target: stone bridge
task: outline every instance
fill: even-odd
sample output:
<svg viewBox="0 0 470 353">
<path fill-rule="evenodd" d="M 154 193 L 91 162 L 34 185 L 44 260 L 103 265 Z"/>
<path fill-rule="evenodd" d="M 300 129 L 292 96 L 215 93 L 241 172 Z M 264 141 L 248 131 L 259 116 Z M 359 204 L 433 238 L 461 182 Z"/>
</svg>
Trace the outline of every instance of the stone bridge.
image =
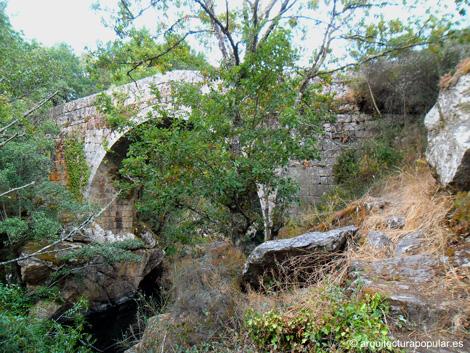
<svg viewBox="0 0 470 353">
<path fill-rule="evenodd" d="M 129 128 L 121 130 L 112 128 L 106 123 L 104 115 L 99 113 L 94 105 L 99 94 L 96 94 L 52 108 L 49 112 L 49 118 L 61 127 L 61 133 L 56 148 L 58 171 L 51 176 L 51 180 L 65 184 L 69 182 L 69 178 L 66 166 L 65 153 L 65 142 L 67 138 L 78 137 L 83 143 L 83 148 L 86 162 L 90 170 L 87 186 L 82 191 L 84 196 L 87 200 L 96 202 L 105 207 L 115 196 L 118 192 L 113 184 L 117 174 L 116 172 L 127 150 L 128 142 L 126 138 Z M 135 113 L 134 123 L 141 124 L 148 120 L 152 115 L 154 104 L 168 104 L 171 92 L 171 83 L 175 81 L 197 82 L 201 80 L 201 76 L 195 71 L 172 71 L 164 75 L 157 75 L 142 79 L 134 83 L 127 84 L 104 92 L 109 95 L 120 91 L 128 98 L 123 102 L 123 106 L 132 106 Z M 104 230 L 110 230 L 116 234 L 133 231 L 133 222 L 135 215 L 134 206 L 136 199 L 136 195 L 126 195 L 126 197 L 117 199 L 104 213 L 98 222 Z M 158 101 L 152 93 L 152 87 L 157 87 L 161 95 Z"/>
<path fill-rule="evenodd" d="M 88 183 L 82 192 L 85 198 L 105 206 L 114 198 L 118 191 L 113 185 L 120 163 L 124 157 L 128 147 L 126 135 L 130 128 L 120 131 L 112 128 L 107 124 L 103 115 L 98 112 L 94 104 L 97 98 L 97 94 L 52 108 L 49 112 L 49 118 L 61 127 L 61 134 L 56 146 L 58 171 L 51 175 L 51 180 L 65 184 L 69 181 L 66 165 L 64 144 L 68 137 L 79 137 L 83 143 L 85 159 L 90 171 Z M 348 100 L 348 93 L 344 85 L 340 84 L 333 87 L 340 92 L 338 96 L 342 104 L 335 123 L 324 123 L 325 134 L 319 139 L 319 150 L 322 156 L 322 160 L 313 164 L 305 162 L 293 162 L 288 173 L 300 183 L 300 197 L 303 204 L 310 204 L 320 199 L 324 192 L 333 186 L 333 166 L 344 147 L 369 135 L 371 120 L 370 116 L 360 113 L 357 107 Z M 180 70 L 145 78 L 134 83 L 127 84 L 105 92 L 110 95 L 114 92 L 122 92 L 129 97 L 124 101 L 124 106 L 132 106 L 137 112 L 134 122 L 141 125 L 152 116 L 153 104 L 168 105 L 170 100 L 171 83 L 175 81 L 198 82 L 203 78 L 195 71 L 186 71 Z M 99 223 L 104 230 L 109 230 L 116 234 L 133 232 L 135 213 L 134 205 L 138 195 L 127 195 L 117 199 L 100 218 Z M 151 91 L 155 85 L 162 96 L 157 100 Z"/>
</svg>

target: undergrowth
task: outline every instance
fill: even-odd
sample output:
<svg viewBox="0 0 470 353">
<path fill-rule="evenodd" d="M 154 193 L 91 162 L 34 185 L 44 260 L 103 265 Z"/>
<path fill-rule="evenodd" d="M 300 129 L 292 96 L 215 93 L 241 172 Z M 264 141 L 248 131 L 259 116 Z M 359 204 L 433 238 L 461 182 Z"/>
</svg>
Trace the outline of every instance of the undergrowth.
<svg viewBox="0 0 470 353">
<path fill-rule="evenodd" d="M 367 295 L 362 300 L 354 297 L 350 299 L 336 287 L 329 290 L 320 287 L 322 293 L 312 307 L 305 307 L 298 310 L 287 310 L 283 312 L 274 310 L 261 314 L 253 310 L 249 310 L 246 315 L 245 326 L 258 348 L 262 352 L 367 352 L 367 342 L 380 341 L 389 342 L 388 330 L 384 319 L 389 310 L 387 302 L 378 294 L 371 297 Z"/>
<path fill-rule="evenodd" d="M 399 169 L 413 164 L 424 154 L 425 146 L 425 130 L 421 123 L 417 123 L 403 127 L 382 120 L 377 122 L 376 131 L 376 137 L 369 139 L 364 139 L 350 149 L 344 150 L 338 158 L 337 162 L 333 169 L 334 180 L 337 185 L 335 189 L 325 195 L 324 200 L 317 206 L 324 208 L 336 203 L 341 206 L 341 201 L 349 202 L 358 199 L 372 187 Z"/>
</svg>

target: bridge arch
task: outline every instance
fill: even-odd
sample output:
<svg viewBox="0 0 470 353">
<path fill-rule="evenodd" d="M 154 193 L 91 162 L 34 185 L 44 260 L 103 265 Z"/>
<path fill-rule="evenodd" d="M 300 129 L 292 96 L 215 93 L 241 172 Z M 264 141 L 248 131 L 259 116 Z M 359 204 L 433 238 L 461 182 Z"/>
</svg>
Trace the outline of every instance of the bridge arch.
<svg viewBox="0 0 470 353">
<path fill-rule="evenodd" d="M 58 143 L 58 155 L 63 155 L 63 141 L 68 137 L 79 136 L 82 141 L 86 161 L 89 167 L 90 173 L 87 186 L 84 191 L 84 196 L 87 200 L 97 202 L 103 206 L 107 205 L 118 192 L 112 182 L 118 177 L 117 170 L 121 161 L 124 157 L 129 143 L 126 136 L 132 128 L 126 128 L 119 130 L 113 129 L 107 124 L 104 116 L 97 111 L 95 104 L 98 93 L 54 108 L 49 111 L 49 118 L 61 127 L 61 133 Z M 111 96 L 115 92 L 124 92 L 128 98 L 123 102 L 124 106 L 132 106 L 134 111 L 133 122 L 137 125 L 145 123 L 153 116 L 153 106 L 158 103 L 161 108 L 170 108 L 171 88 L 174 81 L 199 82 L 202 78 L 198 71 L 179 70 L 150 77 L 103 92 Z M 137 199 L 136 195 L 127 195 L 123 198 L 118 198 L 103 214 L 97 222 L 106 230 L 111 230 L 114 234 L 132 232 L 135 213 L 133 206 Z M 158 100 L 152 92 L 154 87 L 158 87 L 160 95 Z M 66 175 L 55 179 L 66 183 L 67 179 Z M 64 159 L 56 163 L 64 165 Z"/>
</svg>

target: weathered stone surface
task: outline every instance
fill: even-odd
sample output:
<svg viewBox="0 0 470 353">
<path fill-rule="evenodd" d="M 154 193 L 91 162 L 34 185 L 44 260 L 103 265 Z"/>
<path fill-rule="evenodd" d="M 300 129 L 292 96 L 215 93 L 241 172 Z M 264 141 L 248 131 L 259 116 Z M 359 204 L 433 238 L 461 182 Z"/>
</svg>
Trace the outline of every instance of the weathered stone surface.
<svg viewBox="0 0 470 353">
<path fill-rule="evenodd" d="M 408 234 L 399 239 L 396 246 L 395 251 L 395 255 L 398 256 L 415 254 L 419 249 L 424 240 L 422 231 L 418 231 L 413 233 Z"/>
<path fill-rule="evenodd" d="M 365 237 L 365 243 L 370 245 L 374 247 L 377 251 L 391 244 L 391 240 L 388 236 L 381 232 L 375 231 L 370 231 Z"/>
<path fill-rule="evenodd" d="M 67 136 L 78 136 L 83 139 L 85 158 L 90 168 L 90 177 L 85 192 L 86 198 L 104 206 L 118 193 L 112 182 L 117 166 L 110 156 L 109 150 L 116 154 L 116 150 L 122 151 L 121 146 L 126 143 L 125 135 L 129 130 L 117 131 L 108 125 L 104 116 L 99 113 L 94 105 L 97 95 L 92 95 L 54 108 L 49 111 L 49 118 L 61 126 L 61 138 L 57 143 L 57 166 L 64 172 L 57 172 L 50 176 L 56 182 L 67 183 L 68 178 L 64 150 L 64 141 Z M 351 148 L 351 144 L 373 135 L 374 117 L 360 112 L 347 85 L 339 78 L 325 89 L 331 93 L 336 92 L 335 98 L 338 103 L 336 122 L 326 122 L 322 125 L 326 133 L 318 136 L 318 149 L 322 158 L 321 162 L 295 161 L 287 173 L 299 181 L 300 189 L 299 195 L 304 205 L 310 205 L 319 199 L 334 186 L 333 169 L 338 157 L 345 148 Z M 136 82 L 118 87 L 104 93 L 121 92 L 130 96 L 123 104 L 136 109 L 135 123 L 140 124 L 146 121 L 152 112 L 152 105 L 157 104 L 170 110 L 171 82 L 178 81 L 195 82 L 203 79 L 197 71 L 176 70 L 167 73 L 145 78 Z M 99 220 L 100 225 L 105 229 L 118 233 L 132 232 L 135 197 L 129 197 L 115 201 L 119 208 L 107 210 Z M 157 100 L 151 89 L 152 85 L 157 86 L 162 98 Z M 292 213 L 299 212 L 297 208 L 293 207 Z M 116 214 L 118 209 L 122 214 Z"/>
<path fill-rule="evenodd" d="M 470 241 L 467 241 L 467 242 L 461 245 L 454 248 L 450 248 L 451 255 L 450 257 L 451 263 L 455 266 L 463 268 L 470 268 Z"/>
<path fill-rule="evenodd" d="M 108 264 L 103 258 L 98 258 L 86 267 L 84 273 L 84 278 L 74 279 L 68 279 L 61 289 L 61 294 L 64 299 L 69 302 L 75 302 L 81 295 L 89 300 L 89 306 L 91 310 L 102 310 L 109 306 L 117 305 L 131 299 L 134 295 L 140 283 L 151 270 L 158 267 L 163 259 L 163 254 L 161 250 L 154 249 L 152 250 L 136 250 L 132 252 L 141 258 L 141 262 L 126 262 L 112 263 Z"/>
<path fill-rule="evenodd" d="M 275 240 L 266 242 L 260 245 L 251 253 L 246 262 L 242 272 L 243 280 L 256 288 L 259 284 L 259 278 L 269 269 L 275 268 L 276 264 L 283 261 L 287 258 L 305 254 L 325 251 L 326 252 L 334 252 L 342 250 L 346 242 L 347 237 L 351 237 L 357 232 L 358 228 L 352 226 L 332 230 L 328 232 L 314 232 L 308 233 L 289 239 Z"/>
<path fill-rule="evenodd" d="M 387 227 L 393 229 L 400 229 L 404 227 L 406 223 L 406 219 L 402 217 L 392 216 L 386 220 Z"/>
<path fill-rule="evenodd" d="M 442 90 L 439 95 L 437 103 L 425 117 L 425 125 L 428 131 L 428 146 L 426 152 L 426 157 L 435 175 L 438 179 L 443 187 L 448 187 L 463 190 L 470 190 L 470 111 L 469 107 L 470 101 L 470 73 L 460 77 L 456 85 L 450 87 Z"/>
<path fill-rule="evenodd" d="M 411 281 L 417 283 L 425 282 L 431 279 L 435 276 L 438 269 L 442 269 L 442 260 L 435 256 L 427 255 L 411 255 L 413 256 L 401 257 L 396 257 L 376 262 L 366 262 L 358 261 L 352 263 L 348 270 L 350 274 L 367 274 L 367 277 L 362 277 L 367 283 L 367 279 L 380 279 L 392 281 Z"/>
<path fill-rule="evenodd" d="M 51 274 L 64 266 L 73 269 L 80 269 L 80 277 L 69 276 L 58 282 L 60 289 L 60 293 L 66 303 L 59 308 L 54 308 L 54 312 L 44 313 L 44 306 L 40 315 L 48 315 L 52 316 L 83 296 L 89 301 L 89 310 L 94 311 L 102 310 L 107 307 L 119 304 L 132 298 L 145 276 L 160 266 L 165 252 L 158 248 L 134 249 L 131 253 L 141 260 L 134 262 L 116 262 L 108 263 L 102 256 L 97 256 L 87 263 L 74 260 L 65 261 L 61 259 L 67 248 L 79 248 L 84 245 L 65 241 L 54 247 L 51 252 L 35 256 L 19 262 L 23 282 L 31 289 L 43 285 L 51 278 Z M 42 245 L 26 246 L 23 250 L 22 255 L 30 254 L 39 249 Z M 115 236 L 111 235 L 102 239 L 108 241 Z"/>
<path fill-rule="evenodd" d="M 393 315 L 403 315 L 411 322 L 415 323 L 445 324 L 450 325 L 454 316 L 458 314 L 458 308 L 451 306 L 452 300 L 448 292 L 438 290 L 438 286 L 433 285 L 434 281 L 446 271 L 444 266 L 446 259 L 433 255 L 411 255 L 403 257 L 397 257 L 375 262 L 365 262 L 361 261 L 353 262 L 348 270 L 349 278 L 354 281 L 352 286 L 361 285 L 363 294 L 370 294 L 379 293 L 388 297 Z M 434 292 L 432 288 L 436 288 Z"/>
<path fill-rule="evenodd" d="M 90 169 L 90 177 L 84 193 L 87 200 L 96 202 L 105 207 L 114 198 L 118 191 L 113 184 L 118 164 L 114 155 L 123 156 L 125 152 L 122 147 L 127 143 L 125 136 L 129 129 L 117 130 L 112 128 L 107 124 L 104 116 L 97 111 L 95 104 L 98 93 L 53 108 L 48 113 L 49 119 L 61 127 L 61 135 L 56 148 L 57 158 L 56 165 L 65 171 L 51 175 L 51 180 L 67 184 L 68 180 L 64 150 L 64 142 L 67 137 L 76 136 L 83 140 L 84 146 L 85 159 Z M 163 74 L 159 74 L 103 92 L 109 95 L 115 92 L 119 92 L 129 96 L 123 104 L 134 109 L 135 114 L 133 122 L 138 125 L 148 120 L 153 114 L 152 105 L 158 104 L 162 107 L 173 109 L 169 104 L 172 83 L 176 81 L 199 82 L 202 78 L 198 71 L 182 70 L 176 70 Z M 134 206 L 136 199 L 134 194 L 126 197 L 117 199 L 114 203 L 117 207 L 107 209 L 98 221 L 105 230 L 110 230 L 115 234 L 133 232 Z M 161 97 L 157 99 L 152 92 L 153 86 L 158 87 Z"/>
</svg>

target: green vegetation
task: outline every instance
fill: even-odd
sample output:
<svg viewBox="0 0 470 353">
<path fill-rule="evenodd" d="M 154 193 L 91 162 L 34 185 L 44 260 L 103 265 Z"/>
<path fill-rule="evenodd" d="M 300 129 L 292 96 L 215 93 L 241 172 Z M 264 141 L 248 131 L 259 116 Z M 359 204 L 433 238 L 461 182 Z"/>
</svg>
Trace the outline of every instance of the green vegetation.
<svg viewBox="0 0 470 353">
<path fill-rule="evenodd" d="M 120 173 L 131 182 L 120 186 L 125 189 L 136 187 L 145 195 L 138 206 L 143 218 L 157 225 L 159 230 L 167 228 L 163 225 L 177 209 L 184 209 L 194 222 L 224 234 L 246 251 L 253 243 L 274 238 L 284 222 L 285 208 L 295 199 L 296 185 L 287 175 L 286 168 L 292 160 L 312 160 L 317 158 L 315 142 L 321 128 L 321 124 L 334 116 L 333 93 L 328 91 L 331 73 L 364 62 L 377 62 L 379 58 L 430 42 L 438 43 L 448 31 L 446 20 L 438 21 L 433 15 L 428 18 L 409 18 L 406 25 L 399 20 L 387 21 L 379 16 L 377 20 L 367 21 L 371 9 L 380 9 L 383 5 L 373 1 L 369 4 L 316 2 L 296 3 L 287 0 L 278 8 L 273 4 L 264 12 L 261 4 L 221 7 L 195 0 L 175 3 L 165 1 L 146 4 L 136 1 L 120 2 L 118 8 L 107 13 L 112 19 L 111 25 L 126 42 L 116 44 L 116 56 L 110 46 L 105 51 L 105 60 L 97 60 L 98 65 L 113 67 L 119 63 L 127 62 L 127 73 L 133 75 L 137 72 L 152 74 L 163 59 L 170 63 L 185 51 L 187 37 L 198 34 L 209 49 L 221 51 L 222 61 L 217 68 L 205 67 L 202 71 L 203 83 L 175 85 L 171 101 L 172 110 L 155 108 L 160 117 L 153 126 L 134 130 L 133 143 Z M 174 13 L 175 22 L 169 26 L 163 23 L 150 30 L 138 30 L 133 21 L 147 11 L 153 11 L 154 16 L 163 16 L 167 13 Z M 347 59 L 350 64 L 335 66 L 337 60 L 332 52 L 333 42 L 345 39 L 350 48 Z M 318 48 L 298 48 L 294 43 L 300 39 L 299 35 L 324 38 Z M 328 23 L 303 21 L 320 10 L 330 14 Z M 150 43 L 153 38 L 159 45 L 149 44 L 149 51 L 140 48 L 139 43 Z M 310 65 L 299 66 L 300 59 L 310 58 Z M 394 153 L 379 147 L 379 154 Z M 270 199 L 275 206 L 271 208 L 265 199 Z M 378 156 L 377 163 L 387 156 Z M 124 75 L 120 68 L 118 80 Z"/>
<path fill-rule="evenodd" d="M 278 351 L 301 352 L 368 352 L 367 342 L 389 342 L 388 331 L 385 321 L 385 317 L 388 312 L 388 304 L 378 294 L 371 297 L 367 294 L 364 299 L 348 298 L 334 290 L 327 292 L 322 296 L 314 309 L 306 308 L 295 314 L 285 315 L 272 310 L 262 314 L 248 310 L 245 324 L 252 338 L 260 350 L 266 352 Z M 318 307 L 327 306 L 331 306 L 322 314 L 318 315 Z"/>
<path fill-rule="evenodd" d="M 371 183 L 386 175 L 401 165 L 404 160 L 405 154 L 414 152 L 418 155 L 425 152 L 419 149 L 423 147 L 423 144 L 416 143 L 417 152 L 408 142 L 403 143 L 401 140 L 407 134 L 415 133 L 413 142 L 418 142 L 424 136 L 424 127 L 412 128 L 405 130 L 391 123 L 386 123 L 382 121 L 377 124 L 382 127 L 376 130 L 381 132 L 377 136 L 352 145 L 349 149 L 345 149 L 340 155 L 333 169 L 334 180 L 337 185 L 335 192 L 341 197 L 349 199 L 361 196 Z"/>
<path fill-rule="evenodd" d="M 82 200 L 84 189 L 87 187 L 90 171 L 85 159 L 85 155 L 83 149 L 83 142 L 79 140 L 78 136 L 73 137 L 68 137 L 65 142 L 65 157 L 67 168 L 68 180 L 68 184 L 67 186 L 77 200 Z"/>
<path fill-rule="evenodd" d="M 427 113 L 435 103 L 440 89 L 439 84 L 441 77 L 453 71 L 459 62 L 468 57 L 470 53 L 470 46 L 468 40 L 469 34 L 468 29 L 451 32 L 447 38 L 441 42 L 419 50 L 408 50 L 398 53 L 394 58 L 381 58 L 361 67 L 358 73 L 350 83 L 356 100 L 363 111 L 380 116 L 384 114 L 399 114 L 403 117 L 405 125 L 414 123 Z"/>
<path fill-rule="evenodd" d="M 257 191 L 260 184 L 269 186 L 272 190 L 279 189 L 276 201 L 280 209 L 292 201 L 293 189 L 287 176 L 279 177 L 276 171 L 287 167 L 291 159 L 316 159 L 315 132 L 319 121 L 330 113 L 328 102 L 331 96 L 316 93 L 322 89 L 323 84 L 310 87 L 304 94 L 298 108 L 306 113 L 301 115 L 293 108 L 298 95 L 296 88 L 301 84 L 301 78 L 285 79 L 283 85 L 278 84 L 285 71 L 294 66 L 295 55 L 289 47 L 285 45 L 289 37 L 288 32 L 280 30 L 273 34 L 256 56 L 251 56 L 236 70 L 212 71 L 208 79 L 222 78 L 229 89 L 220 91 L 214 88 L 209 95 L 202 92 L 203 83 L 198 86 L 182 83 L 177 85 L 173 103 L 176 112 L 183 107 L 191 107 L 189 116 L 171 120 L 170 125 L 165 127 L 165 118 L 172 115 L 172 111 L 156 109 L 161 118 L 153 125 L 135 129 L 135 141 L 130 148 L 127 159 L 123 162 L 122 175 L 133 181 L 131 185 L 140 187 L 152 197 L 147 205 L 158 218 L 171 206 L 185 208 L 202 217 L 198 217 L 199 222 L 208 222 L 219 231 L 223 232 L 242 247 L 251 240 L 247 236 L 248 229 L 253 226 L 262 230 L 262 219 Z M 243 80 L 237 70 L 243 72 Z"/>
<path fill-rule="evenodd" d="M 458 192 L 456 196 L 454 201 L 454 205 L 452 213 L 450 214 L 449 225 L 454 231 L 456 235 L 459 235 L 465 237 L 470 233 L 470 192 Z"/>
<path fill-rule="evenodd" d="M 15 285 L 6 285 L 0 282 L 0 346 L 2 351 L 6 352 L 69 353 L 83 353 L 92 352 L 91 345 L 92 344 L 91 337 L 83 332 L 86 324 L 83 315 L 79 312 L 86 308 L 86 301 L 82 300 L 78 301 L 73 307 L 63 314 L 63 317 L 71 320 L 71 324 L 65 325 L 61 325 L 53 320 L 42 318 L 37 318 L 29 313 L 34 309 L 34 305 L 38 298 L 31 296 L 27 296 L 24 290 Z"/>
<path fill-rule="evenodd" d="M 102 90 L 124 84 L 159 73 L 163 73 L 173 70 L 198 70 L 207 65 L 202 54 L 196 54 L 184 40 L 173 48 L 168 44 L 158 44 L 156 39 L 146 28 L 138 29 L 132 28 L 129 34 L 130 38 L 128 41 L 117 40 L 113 42 L 109 42 L 101 46 L 94 52 L 90 53 L 86 59 L 87 68 L 94 83 Z M 145 67 L 141 66 L 144 61 L 146 61 Z M 163 55 L 167 50 L 169 51 L 167 55 Z"/>
<path fill-rule="evenodd" d="M 82 300 L 64 316 L 71 318 L 70 325 L 59 325 L 55 320 L 37 318 L 36 305 L 61 300 L 40 288 L 26 293 L 18 261 L 27 249 L 44 250 L 43 244 L 59 244 L 73 233 L 67 230 L 94 218 L 92 206 L 81 202 L 89 176 L 81 140 L 77 135 L 64 141 L 69 183 L 68 189 L 49 180 L 58 129 L 46 120 L 44 111 L 52 106 L 107 88 L 173 69 L 200 69 L 201 83 L 176 82 L 167 101 L 154 86 L 155 98 L 166 104 L 156 105 L 149 123 L 136 127 L 131 122 L 137 111 L 124 105 L 127 95 L 99 96 L 97 104 L 109 127 L 122 131 L 129 129 L 131 145 L 121 166 L 119 186 L 123 191 L 139 191 L 138 216 L 156 232 L 167 250 L 166 316 L 157 323 L 155 337 L 148 342 L 150 349 L 181 351 L 334 351 L 362 351 L 361 342 L 389 339 L 386 299 L 377 295 L 360 297 L 343 292 L 344 271 L 334 277 L 318 277 L 302 289 L 272 277 L 276 285 L 261 293 L 241 292 L 239 274 L 247 252 L 259 242 L 275 238 L 286 219 L 298 188 L 286 171 L 293 160 L 308 162 L 319 158 L 316 143 L 324 122 L 333 122 L 337 108 L 331 88 L 333 74 L 351 67 L 360 68 L 352 89 L 363 110 L 381 117 L 386 113 L 400 114 L 405 119 L 400 129 L 378 124 L 382 139 L 371 139 L 343 153 L 334 171 L 342 198 L 360 193 L 373 181 L 422 151 L 421 134 L 412 134 L 416 121 L 432 104 L 438 89 L 437 80 L 468 52 L 468 29 L 454 30 L 448 17 L 436 15 L 387 20 L 379 12 L 387 10 L 382 1 L 347 0 L 337 1 L 246 1 L 236 5 L 206 0 L 168 1 L 119 0 L 117 11 L 109 13 L 120 40 L 104 45 L 85 59 L 77 58 L 65 43 L 49 48 L 25 40 L 11 26 L 5 12 L 5 2 L 0 2 L 0 264 L 0 345 L 4 351 L 45 352 L 89 352 L 89 337 L 82 332 L 86 324 L 80 312 L 87 308 Z M 41 256 L 64 264 L 56 276 L 82 275 L 95 256 L 106 257 L 105 265 L 117 261 L 138 262 L 140 257 L 129 252 L 141 247 L 141 242 L 128 241 L 110 244 L 90 244 L 63 256 L 54 249 Z M 461 235 L 468 231 L 468 195 L 458 195 L 450 223 Z M 149 9 L 155 11 L 155 29 L 137 28 L 133 22 Z M 469 70 L 468 60 L 454 75 L 445 75 L 440 87 L 448 87 L 458 75 Z M 208 55 L 198 54 L 189 46 L 193 36 L 200 41 Z M 215 49 L 222 58 L 215 66 L 207 62 Z M 229 238 L 233 244 L 201 245 Z M 303 45 L 312 38 L 320 38 L 318 47 Z M 468 1 L 456 1 L 462 13 Z M 347 49 L 345 56 L 334 48 L 338 45 Z M 415 4 L 412 0 L 404 4 L 405 12 Z M 171 25 L 161 20 L 176 19 Z"/>
</svg>

